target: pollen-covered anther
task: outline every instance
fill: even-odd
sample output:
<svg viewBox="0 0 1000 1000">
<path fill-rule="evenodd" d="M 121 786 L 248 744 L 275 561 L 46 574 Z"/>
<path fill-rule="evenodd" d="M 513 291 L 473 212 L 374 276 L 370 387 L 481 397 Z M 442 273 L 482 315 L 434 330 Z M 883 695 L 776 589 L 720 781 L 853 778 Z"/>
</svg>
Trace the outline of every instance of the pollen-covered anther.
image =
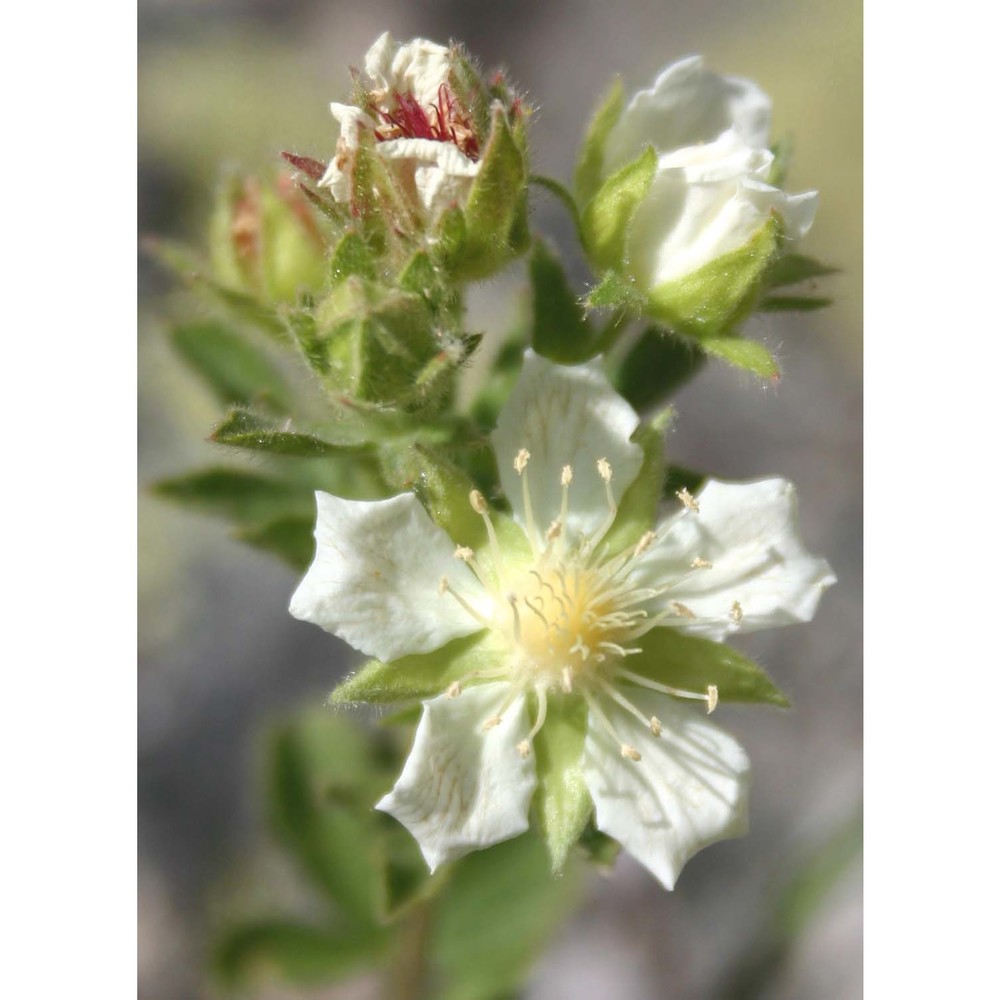
<svg viewBox="0 0 1000 1000">
<path fill-rule="evenodd" d="M 675 494 L 687 510 L 696 513 L 700 512 L 700 505 L 698 500 L 684 487 Z"/>
<path fill-rule="evenodd" d="M 560 482 L 561 486 L 566 487 L 570 485 L 573 479 L 573 471 L 571 466 L 567 464 L 562 467 L 561 471 Z"/>
<path fill-rule="evenodd" d="M 478 490 L 473 489 L 469 495 L 469 500 L 473 510 L 482 515 L 487 514 L 489 509 L 486 501 L 482 493 Z"/>
<path fill-rule="evenodd" d="M 600 477 L 605 483 L 609 483 L 612 478 L 612 469 L 610 464 L 605 457 L 597 460 L 597 470 Z"/>
<path fill-rule="evenodd" d="M 453 681 L 447 688 L 445 694 L 449 699 L 453 699 L 457 697 L 461 694 L 463 689 L 461 683 L 457 681 Z"/>
<path fill-rule="evenodd" d="M 502 721 L 502 716 L 497 715 L 488 719 L 484 722 L 482 727 L 483 731 L 488 731 L 500 725 Z"/>
<path fill-rule="evenodd" d="M 678 616 L 690 619 L 696 618 L 695 612 L 685 605 L 676 601 L 671 602 L 671 607 Z"/>
<path fill-rule="evenodd" d="M 636 748 L 628 744 L 622 744 L 621 749 L 621 757 L 635 761 L 641 761 L 642 756 Z"/>
<path fill-rule="evenodd" d="M 711 561 L 704 559 L 700 557 L 696 557 L 691 563 L 690 565 L 692 569 L 710 569 L 713 565 Z"/>
<path fill-rule="evenodd" d="M 521 758 L 525 759 L 529 757 L 531 752 L 531 745 L 528 740 L 524 740 L 517 744 L 517 750 Z"/>
<path fill-rule="evenodd" d="M 521 448 L 515 457 L 514 462 L 514 469 L 519 475 L 522 474 L 527 465 L 530 458 L 530 453 L 526 448 Z"/>
<path fill-rule="evenodd" d="M 734 601 L 730 610 L 730 618 L 733 623 L 738 625 L 742 620 L 744 615 L 742 607 L 739 601 Z"/>
<path fill-rule="evenodd" d="M 648 531 L 644 533 L 636 544 L 633 555 L 636 557 L 647 551 L 656 539 L 656 533 L 652 531 Z"/>
<path fill-rule="evenodd" d="M 659 738 L 662 732 L 662 722 L 655 716 L 651 716 L 649 720 L 649 729 L 654 737 Z"/>
<path fill-rule="evenodd" d="M 707 714 L 711 714 L 716 708 L 719 700 L 718 689 L 716 685 L 709 685 L 707 689 Z"/>
<path fill-rule="evenodd" d="M 474 558 L 474 552 L 470 547 L 460 546 L 455 549 L 454 557 L 459 560 L 468 563 Z"/>
<path fill-rule="evenodd" d="M 560 520 L 556 518 L 550 525 L 546 532 L 546 541 L 551 542 L 559 538 L 562 533 L 562 524 Z"/>
</svg>

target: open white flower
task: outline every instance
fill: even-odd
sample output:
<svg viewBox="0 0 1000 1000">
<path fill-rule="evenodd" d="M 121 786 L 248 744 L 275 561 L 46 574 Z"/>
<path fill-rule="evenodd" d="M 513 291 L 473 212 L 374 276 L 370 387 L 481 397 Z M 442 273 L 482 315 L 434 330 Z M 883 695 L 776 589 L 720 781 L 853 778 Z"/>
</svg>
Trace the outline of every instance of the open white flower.
<svg viewBox="0 0 1000 1000">
<path fill-rule="evenodd" d="M 395 788 L 376 806 L 398 818 L 415 836 L 430 867 L 526 831 L 538 779 L 532 749 L 556 700 L 581 699 L 587 711 L 586 735 L 575 768 L 593 802 L 595 822 L 671 889 L 686 859 L 708 843 L 745 832 L 749 771 L 747 756 L 736 741 L 683 701 L 700 701 L 711 712 L 719 695 L 709 678 L 701 690 L 684 690 L 659 682 L 638 667 L 650 642 L 665 630 L 709 637 L 811 619 L 822 592 L 834 579 L 826 562 L 807 553 L 796 536 L 794 489 L 778 478 L 740 485 L 709 482 L 696 498 L 682 492 L 679 511 L 624 544 L 608 544 L 622 498 L 643 467 L 643 449 L 631 440 L 640 419 L 608 384 L 598 361 L 574 367 L 557 367 L 528 351 L 521 375 L 491 438 L 516 525 L 491 512 L 483 496 L 474 490 L 469 501 L 483 520 L 487 541 L 479 553 L 447 537 L 411 493 L 376 502 L 349 501 L 318 493 L 317 557 L 290 602 L 292 615 L 318 624 L 383 662 L 439 649 L 459 637 L 480 633 L 488 656 L 425 703 L 412 750 Z"/>
<path fill-rule="evenodd" d="M 351 202 L 357 149 L 365 141 L 373 142 L 375 152 L 389 164 L 402 190 L 417 208 L 432 221 L 453 204 L 463 204 L 480 169 L 479 142 L 468 111 L 455 94 L 453 50 L 422 39 L 398 45 L 387 31 L 376 41 L 366 55 L 364 87 L 368 106 L 364 108 L 333 102 L 329 107 L 340 128 L 336 152 L 320 182 L 341 202 Z"/>
<path fill-rule="evenodd" d="M 745 246 L 775 213 L 781 218 L 783 239 L 798 240 L 811 228 L 817 205 L 817 192 L 788 194 L 769 183 L 774 157 L 768 148 L 771 113 L 771 100 L 753 81 L 708 72 L 699 55 L 672 64 L 662 71 L 650 89 L 637 91 L 607 136 L 604 148 L 604 172 L 607 177 L 652 145 L 658 157 L 654 179 L 630 230 L 624 249 L 629 268 L 641 287 L 650 290 L 688 276 L 719 257 Z"/>
</svg>

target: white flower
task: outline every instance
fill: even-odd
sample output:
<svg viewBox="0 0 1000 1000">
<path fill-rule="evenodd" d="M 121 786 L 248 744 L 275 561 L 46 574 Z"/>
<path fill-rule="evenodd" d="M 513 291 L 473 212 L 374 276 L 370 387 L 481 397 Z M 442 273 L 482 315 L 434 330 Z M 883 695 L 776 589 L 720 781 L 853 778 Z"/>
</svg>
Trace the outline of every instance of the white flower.
<svg viewBox="0 0 1000 1000">
<path fill-rule="evenodd" d="M 411 493 L 376 502 L 347 501 L 318 492 L 317 552 L 314 562 L 291 601 L 292 615 L 314 622 L 382 661 L 435 650 L 457 637 L 481 633 L 494 655 L 425 703 L 410 756 L 394 789 L 377 804 L 413 832 L 430 867 L 524 832 L 537 780 L 532 746 L 554 698 L 578 697 L 586 703 L 589 723 L 578 767 L 594 804 L 596 827 L 618 840 L 669 889 L 689 856 L 711 842 L 745 832 L 749 768 L 745 753 L 734 739 L 679 699 L 701 700 L 711 712 L 718 694 L 708 680 L 703 691 L 678 691 L 629 668 L 655 630 L 672 629 L 709 637 L 811 619 L 823 589 L 834 581 L 826 561 L 807 554 L 796 535 L 794 491 L 788 483 L 775 479 L 740 485 L 709 482 L 696 498 L 682 492 L 682 507 L 619 552 L 603 545 L 623 496 L 643 465 L 643 451 L 630 439 L 640 420 L 630 406 L 613 391 L 597 361 L 574 367 L 557 367 L 528 351 L 521 375 L 492 435 L 502 483 L 520 530 L 502 524 L 475 490 L 469 500 L 484 520 L 488 541 L 479 555 L 446 536 Z"/>
<path fill-rule="evenodd" d="M 480 166 L 478 141 L 468 113 L 455 95 L 453 81 L 454 59 L 452 50 L 419 38 L 401 46 L 386 31 L 366 54 L 364 87 L 369 105 L 365 108 L 333 102 L 329 107 L 340 128 L 336 152 L 320 182 L 341 202 L 352 201 L 355 154 L 362 142 L 373 141 L 376 154 L 388 161 L 402 191 L 432 223 L 450 205 L 464 204 Z"/>
<path fill-rule="evenodd" d="M 745 246 L 775 212 L 782 218 L 784 238 L 797 241 L 811 228 L 817 205 L 817 192 L 789 195 L 767 182 L 774 158 L 768 147 L 771 112 L 771 100 L 752 81 L 717 75 L 705 69 L 700 55 L 681 60 L 662 71 L 651 88 L 636 93 L 607 137 L 604 149 L 604 173 L 608 175 L 640 155 L 651 144 L 657 155 L 657 167 L 652 185 L 631 227 L 625 250 L 631 272 L 643 288 L 650 289 L 687 276 L 722 255 Z"/>
</svg>

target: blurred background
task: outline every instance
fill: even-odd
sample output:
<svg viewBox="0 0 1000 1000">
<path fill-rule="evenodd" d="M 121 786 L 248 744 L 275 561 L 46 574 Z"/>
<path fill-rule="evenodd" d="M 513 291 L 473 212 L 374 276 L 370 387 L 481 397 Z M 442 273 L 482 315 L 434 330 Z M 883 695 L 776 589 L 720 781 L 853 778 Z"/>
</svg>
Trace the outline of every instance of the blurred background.
<svg viewBox="0 0 1000 1000">
<path fill-rule="evenodd" d="M 622 73 L 629 91 L 648 84 L 664 64 L 699 51 L 713 70 L 756 79 L 775 100 L 774 137 L 790 134 L 796 145 L 789 190 L 820 189 L 820 213 L 802 250 L 842 269 L 821 286 L 836 304 L 821 313 L 753 319 L 750 334 L 766 341 L 783 363 L 783 381 L 768 389 L 715 363 L 680 394 L 669 458 L 727 479 L 785 476 L 798 484 L 807 547 L 828 557 L 839 577 L 812 624 L 747 636 L 740 646 L 763 663 L 795 702 L 790 712 L 728 706 L 718 717 L 747 747 L 755 768 L 750 837 L 714 846 L 690 862 L 672 895 L 623 855 L 610 880 L 594 875 L 583 906 L 537 967 L 526 995 L 531 1000 L 798 998 L 842 1000 L 861 996 L 861 83 L 861 4 L 855 0 L 659 0 L 561 0 L 476 3 L 457 0 L 214 0 L 140 0 L 139 230 L 199 242 L 222 168 L 270 169 L 282 148 L 328 160 L 335 133 L 327 102 L 348 96 L 349 72 L 380 32 L 464 42 L 488 69 L 503 64 L 537 110 L 532 133 L 533 170 L 568 181 L 583 127 L 614 72 Z M 321 700 L 357 659 L 340 642 L 286 614 L 295 578 L 272 558 L 230 540 L 222 524 L 173 509 L 143 492 L 140 499 L 139 910 L 141 1000 L 186 1000 L 210 995 L 203 966 L 207 934 L 234 896 L 300 892 L 266 839 L 257 790 L 259 736 L 271 720 Z M 142 483 L 220 460 L 206 438 L 219 410 L 167 349 L 161 317 L 170 310 L 170 282 L 144 259 L 140 265 L 140 472 Z M 517 267 L 504 280 L 471 291 L 469 328 L 505 332 L 522 304 L 523 274 Z M 540 190 L 533 199 L 533 224 L 571 252 L 572 242 L 564 210 Z M 363 978 L 310 995 L 345 1000 L 376 995 Z"/>
</svg>

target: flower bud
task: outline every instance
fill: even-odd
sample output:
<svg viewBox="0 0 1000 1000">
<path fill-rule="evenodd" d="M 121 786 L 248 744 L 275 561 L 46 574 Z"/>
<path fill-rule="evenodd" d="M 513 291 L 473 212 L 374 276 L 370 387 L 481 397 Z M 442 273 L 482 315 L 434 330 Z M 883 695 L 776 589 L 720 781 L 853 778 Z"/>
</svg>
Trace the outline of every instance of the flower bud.
<svg viewBox="0 0 1000 1000">
<path fill-rule="evenodd" d="M 524 109 L 499 77 L 487 85 L 460 50 L 419 39 L 399 45 L 385 32 L 367 52 L 364 72 L 358 76 L 355 104 L 330 104 L 340 130 L 335 153 L 319 183 L 330 190 L 336 200 L 350 205 L 353 214 L 384 220 L 391 232 L 431 245 L 440 245 L 458 278 L 480 277 L 492 272 L 527 247 L 526 216 L 527 167 L 524 134 Z"/>
<path fill-rule="evenodd" d="M 301 291 L 315 291 L 323 286 L 326 276 L 326 245 L 311 207 L 287 174 L 279 174 L 271 184 L 251 177 L 233 179 L 225 185 L 217 202 L 210 230 L 210 255 L 215 278 L 224 285 L 243 291 L 269 303 L 293 302 Z"/>
<path fill-rule="evenodd" d="M 817 192 L 790 195 L 773 185 L 774 155 L 767 147 L 771 113 L 770 99 L 751 81 L 714 74 L 704 68 L 701 57 L 690 57 L 665 68 L 650 89 L 639 91 L 622 110 L 620 90 L 598 115 L 581 155 L 576 178 L 584 202 L 583 227 L 588 253 L 596 268 L 624 273 L 646 298 L 646 312 L 686 333 L 711 335 L 729 331 L 753 306 L 763 275 L 785 245 L 804 236 L 812 224 L 817 202 Z"/>
</svg>

